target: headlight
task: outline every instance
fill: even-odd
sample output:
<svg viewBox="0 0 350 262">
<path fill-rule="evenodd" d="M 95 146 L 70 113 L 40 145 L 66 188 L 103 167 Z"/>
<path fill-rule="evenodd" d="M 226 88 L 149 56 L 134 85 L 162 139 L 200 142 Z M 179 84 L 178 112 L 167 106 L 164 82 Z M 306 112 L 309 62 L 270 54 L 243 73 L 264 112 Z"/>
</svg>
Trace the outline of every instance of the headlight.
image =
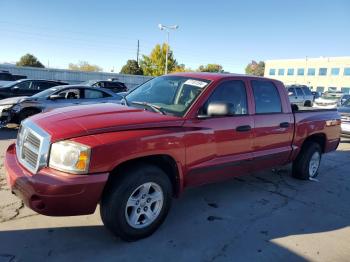
<svg viewBox="0 0 350 262">
<path fill-rule="evenodd" d="M 11 104 L 7 105 L 0 105 L 0 112 L 6 109 L 8 109 L 12 107 L 13 105 L 14 104 Z"/>
<path fill-rule="evenodd" d="M 90 147 L 75 142 L 69 141 L 60 141 L 62 142 L 53 143 L 51 147 L 49 166 L 55 169 L 65 172 L 76 174 L 84 174 L 88 173 L 89 164 L 90 160 Z"/>
</svg>

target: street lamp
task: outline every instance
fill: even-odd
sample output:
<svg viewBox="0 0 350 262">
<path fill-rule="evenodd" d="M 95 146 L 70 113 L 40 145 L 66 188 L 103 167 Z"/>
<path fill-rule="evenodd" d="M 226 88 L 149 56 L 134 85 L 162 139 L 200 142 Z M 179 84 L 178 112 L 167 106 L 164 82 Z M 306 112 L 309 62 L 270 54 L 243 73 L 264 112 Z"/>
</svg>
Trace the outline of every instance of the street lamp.
<svg viewBox="0 0 350 262">
<path fill-rule="evenodd" d="M 169 36 L 170 30 L 175 30 L 179 28 L 179 26 L 177 25 L 168 26 L 160 24 L 158 24 L 159 29 L 161 30 L 165 30 L 167 33 L 167 44 L 166 53 L 165 70 L 165 74 L 167 74 L 168 68 L 167 69 L 168 65 L 168 57 L 169 41 Z"/>
</svg>

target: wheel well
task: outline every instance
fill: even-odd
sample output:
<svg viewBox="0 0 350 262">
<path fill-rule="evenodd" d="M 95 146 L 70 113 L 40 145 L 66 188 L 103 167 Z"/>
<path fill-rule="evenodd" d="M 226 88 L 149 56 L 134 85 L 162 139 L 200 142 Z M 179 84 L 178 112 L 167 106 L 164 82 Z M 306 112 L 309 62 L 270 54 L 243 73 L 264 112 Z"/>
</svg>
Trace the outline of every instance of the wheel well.
<svg viewBox="0 0 350 262">
<path fill-rule="evenodd" d="M 179 174 L 176 162 L 173 158 L 168 155 L 150 155 L 152 156 L 147 156 L 129 160 L 122 163 L 115 167 L 111 173 L 112 174 L 109 179 L 117 179 L 119 178 L 118 174 L 116 177 L 116 174 L 120 173 L 119 171 L 127 169 L 128 167 L 135 166 L 141 163 L 151 164 L 157 166 L 163 170 L 168 176 L 172 184 L 174 197 L 179 194 L 180 187 L 180 183 Z"/>
<path fill-rule="evenodd" d="M 303 143 L 302 148 L 303 149 L 307 144 L 312 142 L 317 143 L 319 144 L 322 150 L 322 153 L 326 152 L 325 151 L 326 139 L 326 135 L 322 133 L 318 134 L 316 134 L 312 135 L 305 139 Z"/>
<path fill-rule="evenodd" d="M 35 111 L 39 113 L 41 112 L 41 109 L 34 107 L 27 107 L 21 110 L 21 112 L 22 112 L 30 110 Z"/>
</svg>

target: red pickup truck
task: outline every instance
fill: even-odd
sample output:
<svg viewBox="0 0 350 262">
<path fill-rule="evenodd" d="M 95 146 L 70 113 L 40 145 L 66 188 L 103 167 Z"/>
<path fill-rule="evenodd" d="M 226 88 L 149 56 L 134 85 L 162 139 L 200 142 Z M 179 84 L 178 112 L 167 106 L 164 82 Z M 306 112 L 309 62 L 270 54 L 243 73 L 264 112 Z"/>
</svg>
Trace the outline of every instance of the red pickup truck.
<svg viewBox="0 0 350 262">
<path fill-rule="evenodd" d="M 127 95 L 121 105 L 109 104 L 86 105 L 63 108 L 40 114 L 23 121 L 15 144 L 8 148 L 5 161 L 8 181 L 13 193 L 23 199 L 25 204 L 40 214 L 55 216 L 64 216 L 92 214 L 100 203 L 101 218 L 106 227 L 125 240 L 131 241 L 149 236 L 161 225 L 169 210 L 172 198 L 181 194 L 185 188 L 200 185 L 286 164 L 293 162 L 293 177 L 306 180 L 314 178 L 317 174 L 322 154 L 336 149 L 340 140 L 340 117 L 336 110 L 317 110 L 299 111 L 291 106 L 286 89 L 281 82 L 261 77 L 227 74 L 191 73 L 181 73 L 157 77 L 145 83 Z"/>
</svg>

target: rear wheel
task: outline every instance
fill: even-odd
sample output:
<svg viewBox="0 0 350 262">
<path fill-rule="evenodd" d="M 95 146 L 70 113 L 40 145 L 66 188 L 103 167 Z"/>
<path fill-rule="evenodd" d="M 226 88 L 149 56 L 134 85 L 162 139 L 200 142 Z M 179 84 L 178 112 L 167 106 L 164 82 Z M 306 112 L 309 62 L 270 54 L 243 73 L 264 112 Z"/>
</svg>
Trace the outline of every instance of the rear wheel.
<svg viewBox="0 0 350 262">
<path fill-rule="evenodd" d="M 307 100 L 306 102 L 305 100 L 304 106 L 307 107 L 311 107 L 312 105 L 311 101 Z"/>
<path fill-rule="evenodd" d="M 102 220 L 105 226 L 116 235 L 127 241 L 134 241 L 148 236 L 155 232 L 164 220 L 170 208 L 172 197 L 172 188 L 171 183 L 168 177 L 161 169 L 156 166 L 145 164 L 134 167 L 125 169 L 121 172 L 124 178 L 111 180 L 104 193 L 102 198 L 100 211 Z"/>
<path fill-rule="evenodd" d="M 308 180 L 314 178 L 318 175 L 318 170 L 320 165 L 322 152 L 320 145 L 317 143 L 311 142 L 304 145 L 301 151 L 293 163 L 292 173 L 294 177 L 299 179 Z"/>
</svg>

